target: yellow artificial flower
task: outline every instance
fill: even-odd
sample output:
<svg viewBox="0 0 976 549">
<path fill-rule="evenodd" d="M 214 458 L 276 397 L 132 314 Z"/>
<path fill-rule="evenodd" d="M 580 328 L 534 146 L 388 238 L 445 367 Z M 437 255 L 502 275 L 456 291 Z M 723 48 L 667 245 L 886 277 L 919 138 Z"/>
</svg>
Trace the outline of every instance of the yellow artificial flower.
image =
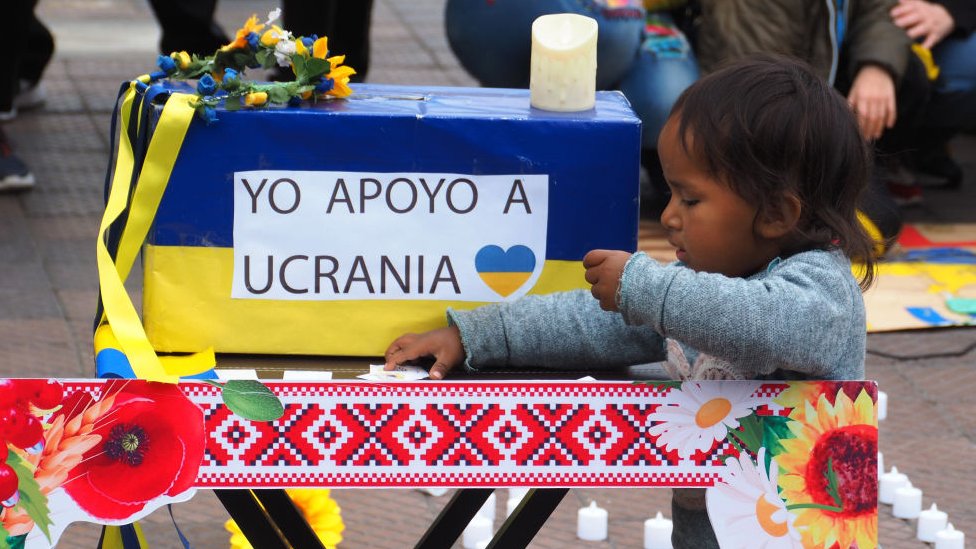
<svg viewBox="0 0 976 549">
<path fill-rule="evenodd" d="M 252 92 L 244 95 L 244 102 L 246 106 L 250 106 L 255 107 L 264 105 L 268 101 L 268 96 L 267 92 Z"/>
<path fill-rule="evenodd" d="M 281 28 L 276 25 L 272 25 L 270 29 L 266 30 L 260 37 L 260 43 L 267 47 L 271 47 L 277 44 L 285 34 Z"/>
<path fill-rule="evenodd" d="M 327 37 L 321 37 L 314 41 L 313 46 L 313 56 L 322 59 L 324 59 L 328 52 Z"/>
<path fill-rule="evenodd" d="M 287 493 L 326 549 L 334 549 L 342 540 L 344 525 L 341 515 L 341 509 L 330 495 L 330 489 L 286 489 Z M 225 522 L 225 529 L 231 533 L 230 542 L 231 549 L 254 549 L 233 519 Z"/>
<path fill-rule="evenodd" d="M 247 38 L 250 33 L 259 33 L 266 25 L 257 23 L 257 15 L 252 15 L 245 23 L 243 27 L 237 30 L 235 38 L 232 42 L 222 47 L 220 51 L 226 51 L 234 49 L 241 49 L 247 47 Z"/>
<path fill-rule="evenodd" d="M 785 451 L 776 456 L 781 472 L 779 483 L 787 508 L 799 504 L 834 505 L 827 479 L 828 461 L 835 474 L 843 510 L 837 511 L 814 508 L 794 508 L 797 517 L 794 525 L 802 535 L 804 547 L 829 548 L 837 544 L 841 547 L 876 547 L 878 514 L 876 465 L 877 437 L 874 402 L 866 391 L 862 391 L 853 402 L 844 391 L 838 391 L 833 406 L 825 395 L 820 395 L 816 402 L 803 402 L 791 412 L 789 426 L 794 437 L 779 440 Z"/>
<path fill-rule="evenodd" d="M 328 53 L 327 40 L 326 36 L 315 40 L 312 46 L 312 51 L 310 52 L 301 39 L 295 40 L 296 50 L 297 53 L 305 57 L 312 56 L 323 60 Z"/>
<path fill-rule="evenodd" d="M 177 52 L 171 52 L 170 57 L 174 59 L 179 69 L 184 70 L 187 68 L 191 61 L 190 55 L 185 51 L 181 51 Z"/>
<path fill-rule="evenodd" d="M 352 94 L 352 90 L 348 85 L 351 75 L 356 74 L 355 70 L 348 66 L 337 66 L 333 62 L 333 69 L 328 73 L 327 77 L 333 80 L 335 86 L 326 94 L 339 98 L 343 98 Z M 338 56 L 329 59 L 330 62 L 337 57 L 344 60 L 344 56 Z"/>
</svg>

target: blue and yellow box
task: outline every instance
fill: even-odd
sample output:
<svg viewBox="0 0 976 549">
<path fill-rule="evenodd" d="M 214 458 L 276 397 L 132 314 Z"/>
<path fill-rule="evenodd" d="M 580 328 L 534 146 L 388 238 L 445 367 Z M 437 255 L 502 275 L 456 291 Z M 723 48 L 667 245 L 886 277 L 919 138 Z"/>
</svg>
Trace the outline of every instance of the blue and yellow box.
<svg viewBox="0 0 976 549">
<path fill-rule="evenodd" d="M 299 108 L 218 112 L 218 120 L 208 125 L 194 119 L 187 133 L 144 248 L 143 320 L 153 347 L 162 352 L 190 352 L 212 347 L 218 352 L 379 356 L 395 336 L 445 325 L 445 309 L 515 299 L 522 295 L 585 287 L 581 258 L 594 248 L 635 250 L 637 230 L 640 122 L 620 92 L 598 92 L 595 109 L 574 113 L 548 112 L 530 108 L 528 90 L 437 88 L 361 85 L 350 98 Z"/>
</svg>

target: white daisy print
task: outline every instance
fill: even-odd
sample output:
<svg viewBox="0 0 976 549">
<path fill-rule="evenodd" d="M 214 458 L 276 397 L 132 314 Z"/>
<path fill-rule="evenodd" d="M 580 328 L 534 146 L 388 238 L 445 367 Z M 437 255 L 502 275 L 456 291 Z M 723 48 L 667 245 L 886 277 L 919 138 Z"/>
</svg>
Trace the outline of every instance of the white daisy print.
<svg viewBox="0 0 976 549">
<path fill-rule="evenodd" d="M 749 415 L 753 412 L 752 407 L 755 403 L 752 396 L 762 383 L 734 381 L 701 383 L 691 381 L 682 382 L 680 391 L 673 391 L 670 396 L 673 401 L 648 416 L 649 421 L 658 422 L 647 431 L 652 436 L 658 436 L 657 444 L 664 447 L 669 451 L 676 451 L 683 458 L 691 457 L 696 451 L 708 451 L 715 442 L 726 438 L 729 430 L 739 427 L 738 419 Z"/>
<path fill-rule="evenodd" d="M 765 467 L 765 448 L 760 448 L 757 461 L 760 465 L 754 464 L 749 456 L 744 454 L 739 457 L 726 460 L 721 482 L 706 491 L 707 510 L 713 527 L 723 549 L 802 549 L 801 536 L 794 526 L 796 516 L 787 510 L 785 503 L 777 494 L 778 464 L 772 459 L 768 473 Z"/>
</svg>

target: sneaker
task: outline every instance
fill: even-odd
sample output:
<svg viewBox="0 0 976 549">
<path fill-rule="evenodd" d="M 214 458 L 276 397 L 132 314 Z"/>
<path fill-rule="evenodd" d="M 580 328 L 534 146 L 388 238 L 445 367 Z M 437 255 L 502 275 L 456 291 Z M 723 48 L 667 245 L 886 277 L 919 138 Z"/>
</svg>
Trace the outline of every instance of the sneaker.
<svg viewBox="0 0 976 549">
<path fill-rule="evenodd" d="M 922 188 L 917 184 L 911 184 L 907 185 L 902 183 L 889 181 L 887 184 L 888 191 L 893 201 L 900 206 L 909 206 L 921 204 L 923 201 L 923 195 Z"/>
<path fill-rule="evenodd" d="M 22 190 L 32 188 L 35 183 L 34 177 L 24 162 L 17 156 L 4 144 L 0 142 L 0 192 L 12 190 Z"/>
<path fill-rule="evenodd" d="M 20 80 L 19 85 L 18 92 L 13 101 L 14 107 L 19 110 L 30 110 L 42 106 L 46 101 L 46 89 L 40 81 L 33 83 L 27 80 Z"/>
</svg>

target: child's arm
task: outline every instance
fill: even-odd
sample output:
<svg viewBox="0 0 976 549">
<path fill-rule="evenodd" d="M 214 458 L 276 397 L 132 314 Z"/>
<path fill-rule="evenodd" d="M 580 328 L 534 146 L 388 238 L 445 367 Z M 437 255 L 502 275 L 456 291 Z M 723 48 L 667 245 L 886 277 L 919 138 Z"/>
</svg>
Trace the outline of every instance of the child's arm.
<svg viewBox="0 0 976 549">
<path fill-rule="evenodd" d="M 619 314 L 601 310 L 599 303 L 586 289 L 542 295 L 530 295 L 509 303 L 494 304 L 465 311 L 449 309 L 449 321 L 460 330 L 466 357 L 464 364 L 471 371 L 493 366 L 522 366 L 582 370 L 595 370 L 656 361 L 664 359 L 664 346 L 662 337 L 647 327 L 627 325 Z"/>
<path fill-rule="evenodd" d="M 636 254 L 627 264 L 621 279 L 619 310 L 628 323 L 651 326 L 657 332 L 751 372 L 767 375 L 777 370 L 793 370 L 810 377 L 829 378 L 858 378 L 862 376 L 866 335 L 863 299 L 846 259 L 838 253 L 813 251 L 800 253 L 748 279 L 726 277 L 722 275 L 696 272 L 675 264 L 663 266 L 643 254 Z"/>
</svg>

